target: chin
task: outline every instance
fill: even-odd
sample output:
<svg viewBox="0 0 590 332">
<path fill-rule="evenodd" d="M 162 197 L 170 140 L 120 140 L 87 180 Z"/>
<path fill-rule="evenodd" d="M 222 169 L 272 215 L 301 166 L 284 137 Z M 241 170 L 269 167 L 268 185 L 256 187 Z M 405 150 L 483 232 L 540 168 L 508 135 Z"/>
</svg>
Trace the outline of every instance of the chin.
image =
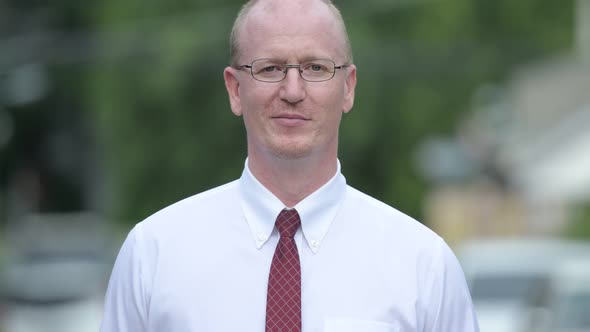
<svg viewBox="0 0 590 332">
<path fill-rule="evenodd" d="M 311 155 L 312 149 L 311 145 L 307 144 L 284 144 L 282 145 L 274 146 L 270 149 L 275 156 L 281 159 L 291 160 L 305 158 Z"/>
</svg>

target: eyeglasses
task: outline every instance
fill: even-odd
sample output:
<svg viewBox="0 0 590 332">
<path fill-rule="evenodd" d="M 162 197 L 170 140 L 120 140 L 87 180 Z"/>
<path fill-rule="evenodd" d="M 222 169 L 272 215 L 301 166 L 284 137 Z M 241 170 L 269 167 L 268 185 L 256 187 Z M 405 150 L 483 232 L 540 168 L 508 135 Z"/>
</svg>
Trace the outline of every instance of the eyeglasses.
<svg viewBox="0 0 590 332">
<path fill-rule="evenodd" d="M 341 69 L 351 66 L 346 64 L 337 67 L 332 60 L 324 59 L 316 59 L 305 61 L 299 64 L 287 64 L 275 59 L 256 59 L 249 65 L 243 65 L 235 66 L 236 69 L 250 69 L 252 77 L 259 81 L 273 83 L 282 81 L 287 75 L 288 69 L 293 68 L 297 68 L 303 80 L 311 82 L 320 82 L 332 79 L 335 75 L 336 69 Z"/>
</svg>

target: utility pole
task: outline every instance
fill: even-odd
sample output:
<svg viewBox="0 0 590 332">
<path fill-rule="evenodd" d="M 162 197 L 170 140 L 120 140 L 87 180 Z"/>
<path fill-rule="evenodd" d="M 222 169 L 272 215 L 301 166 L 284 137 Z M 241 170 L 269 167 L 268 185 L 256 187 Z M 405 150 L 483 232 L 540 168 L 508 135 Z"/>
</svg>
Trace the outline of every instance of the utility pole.
<svg viewBox="0 0 590 332">
<path fill-rule="evenodd" d="M 577 0 L 575 11 L 576 11 L 576 25 L 575 29 L 576 45 L 577 51 L 581 59 L 586 62 L 590 62 L 590 0 Z"/>
</svg>

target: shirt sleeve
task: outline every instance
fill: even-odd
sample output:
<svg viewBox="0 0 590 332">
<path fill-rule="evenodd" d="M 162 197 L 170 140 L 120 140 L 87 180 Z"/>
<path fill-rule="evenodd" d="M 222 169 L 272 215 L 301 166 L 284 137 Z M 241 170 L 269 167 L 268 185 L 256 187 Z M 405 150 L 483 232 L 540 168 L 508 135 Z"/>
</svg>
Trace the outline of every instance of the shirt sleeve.
<svg viewBox="0 0 590 332">
<path fill-rule="evenodd" d="M 147 309 L 148 297 L 144 273 L 145 268 L 142 264 L 142 240 L 140 227 L 139 223 L 131 230 L 121 248 L 117 257 L 111 274 L 105 298 L 103 318 L 99 332 L 147 332 Z"/>
<path fill-rule="evenodd" d="M 423 332 L 429 332 L 451 331 L 456 332 L 479 332 L 479 327 L 469 291 L 463 271 L 456 257 L 446 243 L 440 238 L 432 263 L 430 271 L 423 289 L 422 305 L 426 308 L 426 314 Z"/>
</svg>

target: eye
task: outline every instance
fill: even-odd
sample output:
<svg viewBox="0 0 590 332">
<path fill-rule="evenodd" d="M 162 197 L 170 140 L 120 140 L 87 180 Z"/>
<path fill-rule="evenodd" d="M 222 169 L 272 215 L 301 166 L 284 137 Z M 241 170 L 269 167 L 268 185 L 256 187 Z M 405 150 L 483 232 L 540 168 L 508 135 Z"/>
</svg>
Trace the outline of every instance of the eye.
<svg viewBox="0 0 590 332">
<path fill-rule="evenodd" d="M 253 71 L 255 74 L 262 75 L 277 75 L 283 72 L 284 72 L 284 66 L 281 65 L 274 62 L 270 62 L 266 61 L 264 62 L 260 62 L 253 66 Z"/>
<path fill-rule="evenodd" d="M 316 64 L 312 64 L 311 66 L 310 64 L 310 69 L 313 71 L 319 71 L 323 70 L 323 67 L 320 65 Z"/>
<path fill-rule="evenodd" d="M 328 71 L 327 67 L 321 63 L 317 62 L 312 62 L 302 65 L 302 69 L 307 72 L 312 73 L 322 73 Z"/>
<path fill-rule="evenodd" d="M 262 71 L 268 73 L 272 72 L 277 71 L 279 70 L 278 66 L 274 65 L 270 65 L 268 66 L 267 66 L 263 68 L 262 67 Z"/>
</svg>

